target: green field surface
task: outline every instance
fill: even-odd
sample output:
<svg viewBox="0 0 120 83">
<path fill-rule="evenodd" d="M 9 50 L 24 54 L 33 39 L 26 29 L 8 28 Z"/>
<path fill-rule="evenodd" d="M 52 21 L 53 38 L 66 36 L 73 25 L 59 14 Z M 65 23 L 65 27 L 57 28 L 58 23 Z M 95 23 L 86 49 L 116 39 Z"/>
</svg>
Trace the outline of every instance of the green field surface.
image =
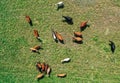
<svg viewBox="0 0 120 83">
<path fill-rule="evenodd" d="M 119 27 L 120 21 L 120 0 L 63 0 L 65 7 L 57 11 L 57 7 L 54 5 L 60 0 L 1 0 L 0 3 L 0 83 L 120 83 L 120 25 Z M 36 77 L 39 73 L 35 65 L 37 61 L 44 62 L 49 64 L 52 70 L 50 77 L 45 76 L 44 78 L 37 81 Z M 83 36 L 83 44 L 78 44 L 73 42 L 72 39 L 74 31 L 80 31 L 79 27 L 81 22 L 88 21 L 89 26 L 82 32 Z M 51 29 L 53 29 L 61 34 L 64 38 L 65 44 L 57 43 L 53 40 L 52 35 Z M 63 20 L 62 15 L 72 17 L 74 24 L 70 25 L 61 21 Z M 36 45 L 40 45 L 43 49 L 39 50 L 40 54 L 35 53 L 31 52 L 30 48 Z M 42 42 L 39 42 L 34 36 L 33 32 L 34 28 L 38 30 Z M 109 44 L 109 40 L 113 41 L 116 45 L 116 49 L 114 53 L 112 53 Z M 26 15 L 30 16 L 34 26 L 30 26 L 27 22 L 25 18 Z M 69 63 L 61 64 L 61 60 L 68 57 L 72 59 Z M 59 73 L 65 73 L 68 75 L 64 78 L 59 78 L 55 75 Z"/>
</svg>

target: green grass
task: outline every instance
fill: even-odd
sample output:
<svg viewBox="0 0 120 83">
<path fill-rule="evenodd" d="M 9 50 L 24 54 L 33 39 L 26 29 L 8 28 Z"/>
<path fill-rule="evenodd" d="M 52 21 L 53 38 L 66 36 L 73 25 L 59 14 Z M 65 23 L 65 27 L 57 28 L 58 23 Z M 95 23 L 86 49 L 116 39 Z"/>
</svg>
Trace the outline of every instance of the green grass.
<svg viewBox="0 0 120 83">
<path fill-rule="evenodd" d="M 65 8 L 58 11 L 57 12 L 54 4 L 58 2 L 58 0 L 6 0 L 8 1 L 2 0 L 0 3 L 0 60 L 0 83 L 119 83 L 120 81 L 120 55 L 119 57 L 120 51 L 120 43 L 119 39 L 120 37 L 119 32 L 120 34 L 119 22 L 120 24 L 119 17 L 120 17 L 119 10 L 120 12 L 119 4 L 119 0 L 67 0 L 63 0 L 65 4 Z M 46 76 L 38 82 L 35 78 L 39 72 L 36 69 L 35 64 L 37 61 L 44 62 L 48 63 L 52 69 L 51 77 L 49 78 Z M 90 24 L 90 27 L 86 28 L 86 30 L 82 32 L 83 34 L 83 44 L 76 44 L 72 42 L 73 32 L 75 31 L 79 31 L 79 26 L 81 22 L 88 20 L 88 24 Z M 55 43 L 52 37 L 51 28 L 52 28 L 56 31 L 60 32 L 65 40 L 65 44 Z M 70 25 L 62 22 L 62 15 L 68 15 L 73 18 L 74 24 Z M 43 48 L 43 50 L 40 50 L 40 54 L 33 53 L 28 49 L 36 45 L 40 44 Z M 34 38 L 33 31 L 35 29 L 37 29 L 44 43 L 41 43 Z M 114 54 L 111 53 L 109 45 L 109 40 L 114 41 L 116 45 L 116 49 Z M 33 26 L 32 27 L 26 22 L 25 18 L 26 14 L 30 16 L 33 22 Z M 61 60 L 68 57 L 71 57 L 71 62 L 66 64 L 61 64 Z M 59 73 L 67 73 L 67 78 L 57 78 L 55 75 Z"/>
</svg>

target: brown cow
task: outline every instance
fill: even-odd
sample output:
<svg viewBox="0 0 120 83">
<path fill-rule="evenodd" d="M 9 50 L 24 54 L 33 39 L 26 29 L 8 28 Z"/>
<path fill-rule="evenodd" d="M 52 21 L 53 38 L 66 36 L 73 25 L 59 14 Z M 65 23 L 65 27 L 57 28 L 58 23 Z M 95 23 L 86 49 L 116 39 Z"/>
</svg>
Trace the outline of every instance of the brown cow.
<svg viewBox="0 0 120 83">
<path fill-rule="evenodd" d="M 36 67 L 41 73 L 42 71 L 41 72 L 42 67 L 40 62 L 38 62 L 36 63 Z"/>
<path fill-rule="evenodd" d="M 47 74 L 47 70 L 49 66 L 48 64 L 45 64 L 45 71 Z"/>
<path fill-rule="evenodd" d="M 37 45 L 29 49 L 33 52 L 39 53 L 39 49 L 42 49 L 41 46 Z"/>
<path fill-rule="evenodd" d="M 73 42 L 79 43 L 83 43 L 82 42 L 83 39 L 79 37 L 73 37 Z"/>
<path fill-rule="evenodd" d="M 80 32 L 74 32 L 74 36 L 78 37 L 82 37 L 82 33 Z"/>
<path fill-rule="evenodd" d="M 61 73 L 63 74 L 57 74 L 57 77 L 61 77 L 62 78 L 66 77 L 67 74 L 65 73 Z"/>
<path fill-rule="evenodd" d="M 38 81 L 44 77 L 44 74 L 42 72 L 40 75 L 39 73 L 36 77 Z"/>
<path fill-rule="evenodd" d="M 41 49 L 41 46 L 37 45 L 33 47 L 33 48 L 37 50 Z"/>
<path fill-rule="evenodd" d="M 33 26 L 32 21 L 30 17 L 31 16 L 26 16 L 26 18 L 25 16 L 26 20 L 30 25 L 31 26 Z"/>
<path fill-rule="evenodd" d="M 39 53 L 39 51 L 38 50 L 34 48 L 30 48 L 30 49 L 32 52 Z"/>
<path fill-rule="evenodd" d="M 89 21 L 84 21 L 86 22 L 82 22 L 80 26 L 80 28 L 83 28 L 87 26 L 87 22 Z"/>
<path fill-rule="evenodd" d="M 43 69 L 41 69 L 43 73 L 45 70 L 45 63 L 41 63 L 41 67 Z"/>
<path fill-rule="evenodd" d="M 61 34 L 57 32 L 55 32 L 55 34 L 57 38 L 60 42 L 64 44 L 64 42 L 63 38 Z"/>
<path fill-rule="evenodd" d="M 39 35 L 38 30 L 34 30 L 34 36 L 39 40 L 40 40 L 40 36 Z"/>
</svg>

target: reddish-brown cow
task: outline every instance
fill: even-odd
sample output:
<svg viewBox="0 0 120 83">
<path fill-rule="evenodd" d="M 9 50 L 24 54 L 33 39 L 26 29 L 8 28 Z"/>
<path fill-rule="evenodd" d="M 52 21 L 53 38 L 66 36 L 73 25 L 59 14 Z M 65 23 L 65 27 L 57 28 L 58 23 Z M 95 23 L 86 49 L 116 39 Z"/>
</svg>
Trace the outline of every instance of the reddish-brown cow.
<svg viewBox="0 0 120 83">
<path fill-rule="evenodd" d="M 34 30 L 34 35 L 37 39 L 41 39 L 40 38 L 38 31 L 39 30 Z"/>
<path fill-rule="evenodd" d="M 32 21 L 30 17 L 31 16 L 26 16 L 26 18 L 25 16 L 26 20 L 30 25 L 31 26 L 33 26 Z"/>
<path fill-rule="evenodd" d="M 80 28 L 85 28 L 87 26 L 87 22 L 89 21 L 84 21 L 86 22 L 82 22 L 80 26 Z"/>
</svg>

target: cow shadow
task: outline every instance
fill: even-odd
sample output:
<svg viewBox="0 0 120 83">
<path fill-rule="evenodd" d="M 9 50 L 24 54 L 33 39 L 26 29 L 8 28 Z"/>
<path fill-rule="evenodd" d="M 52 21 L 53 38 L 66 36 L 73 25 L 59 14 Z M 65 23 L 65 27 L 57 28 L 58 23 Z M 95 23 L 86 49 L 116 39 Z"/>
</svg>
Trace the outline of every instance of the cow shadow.
<svg viewBox="0 0 120 83">
<path fill-rule="evenodd" d="M 59 11 L 59 10 L 64 8 L 64 4 L 63 6 L 57 7 L 57 11 Z"/>
<path fill-rule="evenodd" d="M 62 22 L 66 22 L 67 24 L 72 25 L 74 24 L 73 21 L 62 20 Z"/>
<path fill-rule="evenodd" d="M 43 43 L 43 40 L 38 38 L 37 39 L 38 41 L 42 43 Z"/>
<path fill-rule="evenodd" d="M 73 41 L 74 43 L 79 44 L 83 44 L 83 41 Z"/>
<path fill-rule="evenodd" d="M 30 18 L 30 23 L 29 21 L 30 26 L 33 26 L 33 23 L 31 19 Z"/>
<path fill-rule="evenodd" d="M 62 44 L 64 44 L 66 43 L 62 40 L 60 40 L 58 41 Z"/>
<path fill-rule="evenodd" d="M 33 54 L 34 53 L 40 54 L 39 50 L 36 51 L 32 50 Z"/>
</svg>

